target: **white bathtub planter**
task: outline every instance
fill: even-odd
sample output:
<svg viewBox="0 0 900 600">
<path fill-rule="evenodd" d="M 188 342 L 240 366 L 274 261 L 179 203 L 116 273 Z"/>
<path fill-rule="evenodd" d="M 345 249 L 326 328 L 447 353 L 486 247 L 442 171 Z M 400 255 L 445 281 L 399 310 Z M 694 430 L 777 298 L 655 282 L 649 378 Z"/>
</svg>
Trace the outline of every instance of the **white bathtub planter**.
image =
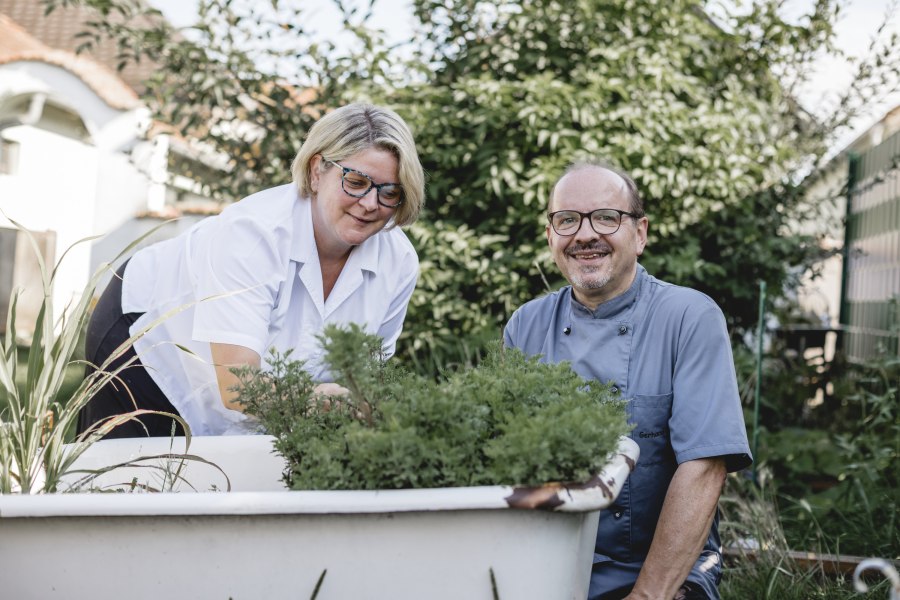
<svg viewBox="0 0 900 600">
<path fill-rule="evenodd" d="M 617 454 L 593 481 L 578 487 L 513 488 L 508 486 L 378 491 L 287 491 L 281 481 L 283 458 L 273 454 L 270 436 L 195 437 L 189 451 L 219 465 L 229 476 L 232 491 L 203 493 L 113 493 L 0 496 L 0 589 L 4 598 L 129 599 L 183 598 L 248 599 L 310 599 L 323 573 L 318 600 L 367 598 L 408 599 L 580 599 L 586 597 L 599 511 L 614 501 L 639 456 L 635 442 L 622 437 Z M 79 467 L 94 468 L 171 450 L 169 439 L 104 441 L 96 444 L 80 460 Z M 187 462 L 183 474 L 198 491 L 226 489 L 227 481 L 219 471 L 201 463 Z M 99 483 L 157 483 L 159 475 L 145 469 L 122 469 L 103 475 Z"/>
</svg>

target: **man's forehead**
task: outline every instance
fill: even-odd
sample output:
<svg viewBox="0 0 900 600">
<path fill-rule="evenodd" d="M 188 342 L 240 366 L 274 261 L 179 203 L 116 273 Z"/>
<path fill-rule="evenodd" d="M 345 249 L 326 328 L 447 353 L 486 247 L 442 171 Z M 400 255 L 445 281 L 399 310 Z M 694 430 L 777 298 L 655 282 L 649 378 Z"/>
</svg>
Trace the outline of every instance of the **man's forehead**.
<svg viewBox="0 0 900 600">
<path fill-rule="evenodd" d="M 627 192 L 627 185 L 624 178 L 616 172 L 604 167 L 596 165 L 585 165 L 567 173 L 559 180 L 559 186 L 578 185 L 582 183 L 591 183 L 595 184 L 600 183 L 611 188 Z"/>
<path fill-rule="evenodd" d="M 553 198 L 554 203 L 570 198 L 577 198 L 583 200 L 595 199 L 599 201 L 619 199 L 627 203 L 629 199 L 628 187 L 625 180 L 617 173 L 601 166 L 588 165 L 565 174 L 559 181 L 554 189 Z"/>
</svg>

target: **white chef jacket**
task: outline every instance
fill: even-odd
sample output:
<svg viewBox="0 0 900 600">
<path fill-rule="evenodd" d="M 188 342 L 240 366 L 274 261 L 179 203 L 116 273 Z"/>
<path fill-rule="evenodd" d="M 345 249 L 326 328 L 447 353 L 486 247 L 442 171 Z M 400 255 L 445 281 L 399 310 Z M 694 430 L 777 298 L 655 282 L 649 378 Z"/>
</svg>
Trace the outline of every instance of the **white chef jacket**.
<svg viewBox="0 0 900 600">
<path fill-rule="evenodd" d="M 132 335 L 147 329 L 133 346 L 151 377 L 189 425 L 194 435 L 245 434 L 251 427 L 247 417 L 222 405 L 211 357 L 210 342 L 240 345 L 259 353 L 265 370 L 270 347 L 282 352 L 292 348 L 291 360 L 306 360 L 306 369 L 318 382 L 332 381 L 322 362 L 322 350 L 316 337 L 327 323 L 358 323 L 368 332 L 382 336 L 387 356 L 392 355 L 418 275 L 418 256 L 400 228 L 384 229 L 353 249 L 329 297 L 324 300 L 322 275 L 314 237 L 310 201 L 300 196 L 295 185 L 291 184 L 262 191 L 226 208 L 221 214 L 202 221 L 178 237 L 141 249 L 128 262 L 123 280 L 122 313 L 144 313 L 129 329 Z"/>
</svg>

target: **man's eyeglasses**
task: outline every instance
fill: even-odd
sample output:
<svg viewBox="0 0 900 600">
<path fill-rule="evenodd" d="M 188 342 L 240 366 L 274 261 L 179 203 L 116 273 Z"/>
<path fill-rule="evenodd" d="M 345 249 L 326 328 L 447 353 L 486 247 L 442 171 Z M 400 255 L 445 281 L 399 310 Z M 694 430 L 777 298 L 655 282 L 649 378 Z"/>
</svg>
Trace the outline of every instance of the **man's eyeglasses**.
<svg viewBox="0 0 900 600">
<path fill-rule="evenodd" d="M 398 183 L 387 183 L 377 184 L 366 174 L 351 168 L 343 166 L 332 160 L 324 159 L 325 161 L 342 169 L 342 188 L 344 192 L 355 198 L 364 198 L 374 186 L 377 200 L 380 205 L 390 208 L 397 208 L 404 200 L 402 185 Z"/>
<path fill-rule="evenodd" d="M 576 234 L 580 229 L 583 218 L 588 218 L 594 232 L 601 235 L 610 235 L 616 233 L 620 228 L 623 215 L 637 219 L 643 215 L 610 208 L 602 208 L 589 212 L 582 212 L 571 210 L 556 211 L 548 214 L 549 221 L 554 231 L 560 236 L 570 236 Z"/>
</svg>

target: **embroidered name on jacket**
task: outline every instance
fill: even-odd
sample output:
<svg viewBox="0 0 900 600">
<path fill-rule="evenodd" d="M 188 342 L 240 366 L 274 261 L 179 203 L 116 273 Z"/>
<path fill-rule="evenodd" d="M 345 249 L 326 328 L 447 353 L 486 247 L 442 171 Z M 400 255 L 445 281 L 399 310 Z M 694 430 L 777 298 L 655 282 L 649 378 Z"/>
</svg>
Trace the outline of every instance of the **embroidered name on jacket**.
<svg viewBox="0 0 900 600">
<path fill-rule="evenodd" d="M 639 437 L 643 439 L 649 439 L 661 437 L 665 436 L 666 432 L 665 430 L 656 431 L 646 432 L 643 431 L 639 433 Z"/>
</svg>

